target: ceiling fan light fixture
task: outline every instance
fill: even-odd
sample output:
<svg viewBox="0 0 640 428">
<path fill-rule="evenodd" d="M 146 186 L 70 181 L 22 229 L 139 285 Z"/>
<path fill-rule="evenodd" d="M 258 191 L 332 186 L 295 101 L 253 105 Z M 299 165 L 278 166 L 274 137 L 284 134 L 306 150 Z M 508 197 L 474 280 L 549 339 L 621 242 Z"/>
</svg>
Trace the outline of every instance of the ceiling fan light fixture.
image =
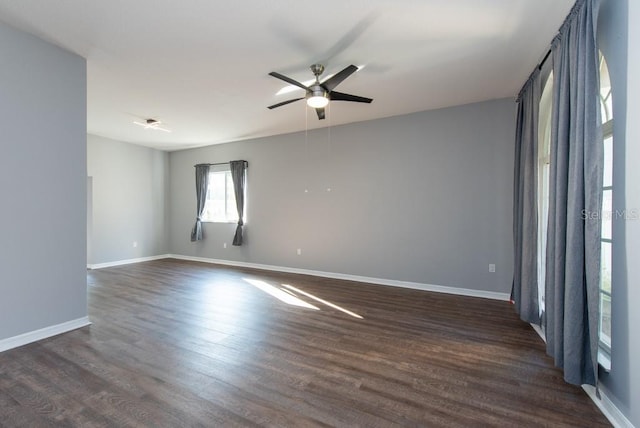
<svg viewBox="0 0 640 428">
<path fill-rule="evenodd" d="M 320 95 L 316 94 L 315 94 L 307 99 L 307 104 L 309 107 L 316 108 L 323 108 L 327 106 L 329 102 L 329 100 L 325 93 L 321 93 Z"/>
</svg>

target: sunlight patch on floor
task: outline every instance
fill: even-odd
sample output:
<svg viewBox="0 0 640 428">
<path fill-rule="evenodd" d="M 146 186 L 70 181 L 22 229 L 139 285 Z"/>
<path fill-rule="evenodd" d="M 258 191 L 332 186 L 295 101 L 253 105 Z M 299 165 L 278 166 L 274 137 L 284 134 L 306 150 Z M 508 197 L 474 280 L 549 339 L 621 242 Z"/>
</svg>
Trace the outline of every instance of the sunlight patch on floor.
<svg viewBox="0 0 640 428">
<path fill-rule="evenodd" d="M 243 280 L 268 294 L 287 304 L 291 305 L 315 310 L 319 310 L 319 308 L 304 301 L 292 294 L 282 289 L 273 286 L 263 281 L 245 278 Z"/>
<path fill-rule="evenodd" d="M 347 314 L 351 316 L 359 319 L 363 319 L 363 317 L 353 312 L 339 306 L 333 303 L 329 302 L 314 295 L 287 284 L 281 284 L 288 289 L 301 294 L 323 304 Z"/>
</svg>

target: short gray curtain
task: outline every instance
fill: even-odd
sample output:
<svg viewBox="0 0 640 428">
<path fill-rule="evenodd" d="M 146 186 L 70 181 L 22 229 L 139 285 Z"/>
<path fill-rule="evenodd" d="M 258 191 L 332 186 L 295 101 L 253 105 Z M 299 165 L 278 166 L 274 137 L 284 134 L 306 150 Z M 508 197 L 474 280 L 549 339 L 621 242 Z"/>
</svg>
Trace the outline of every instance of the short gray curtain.
<svg viewBox="0 0 640 428">
<path fill-rule="evenodd" d="M 543 69 L 536 68 L 524 86 L 518 98 L 514 168 L 513 230 L 514 250 L 514 272 L 511 295 L 511 299 L 521 318 L 530 323 L 540 324 L 540 315 L 538 297 L 538 210 L 537 197 L 538 139 L 539 105 L 544 84 L 551 68 L 547 66 Z"/>
<path fill-rule="evenodd" d="M 209 164 L 199 164 L 195 166 L 195 175 L 197 212 L 196 221 L 191 233 L 191 241 L 193 242 L 198 241 L 203 239 L 202 222 L 202 217 L 204 210 L 207 196 L 209 177 Z"/>
<path fill-rule="evenodd" d="M 243 224 L 244 208 L 245 180 L 245 169 L 246 161 L 242 160 L 230 161 L 230 169 L 234 187 L 234 191 L 238 216 L 238 221 L 233 241 L 233 246 L 241 246 L 243 242 L 243 233 L 242 228 Z"/>
<path fill-rule="evenodd" d="M 550 192 L 545 281 L 547 351 L 554 359 L 557 366 L 563 368 L 565 381 L 576 385 L 597 383 L 597 370 L 601 228 L 600 217 L 602 197 L 603 148 L 600 112 L 598 52 L 596 41 L 596 28 L 599 0 L 578 0 L 552 45 L 554 83 L 550 170 Z"/>
</svg>

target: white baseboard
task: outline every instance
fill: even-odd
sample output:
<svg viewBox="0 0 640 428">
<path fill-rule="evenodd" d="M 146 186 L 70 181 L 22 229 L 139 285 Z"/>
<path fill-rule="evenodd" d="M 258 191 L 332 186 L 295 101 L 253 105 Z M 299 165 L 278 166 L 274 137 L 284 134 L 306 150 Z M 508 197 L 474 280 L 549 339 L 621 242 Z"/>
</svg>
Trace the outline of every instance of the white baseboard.
<svg viewBox="0 0 640 428">
<path fill-rule="evenodd" d="M 537 324 L 530 323 L 531 326 L 534 330 L 540 337 L 546 344 L 546 338 L 545 334 L 540 326 L 536 325 Z"/>
<path fill-rule="evenodd" d="M 591 399 L 612 424 L 616 428 L 634 428 L 634 426 L 611 400 L 609 397 L 610 393 L 600 383 L 599 387 L 601 399 L 597 397 L 595 387 L 588 385 L 582 385 L 583 389 Z"/>
<path fill-rule="evenodd" d="M 587 385 L 582 385 L 583 389 L 604 415 L 615 428 L 635 428 L 632 424 L 618 408 L 609 398 L 610 393 L 601 385 L 599 385 L 601 398 L 597 398 L 595 386 Z M 546 343 L 546 337 L 540 326 L 534 324 L 530 324 L 542 339 Z"/>
<path fill-rule="evenodd" d="M 327 278 L 344 280 L 381 285 L 435 292 L 465 296 L 482 298 L 505 301 L 509 301 L 510 297 L 509 293 L 503 293 L 452 287 L 403 281 L 385 279 L 353 275 L 320 271 L 295 268 L 234 261 L 171 254 L 167 257 L 183 260 L 193 261 L 231 266 L 250 268 L 281 272 L 315 276 Z"/>
<path fill-rule="evenodd" d="M 54 336 L 74 330 L 91 324 L 88 317 L 80 318 L 26 333 L 16 336 L 1 340 L 0 341 L 0 352 L 15 348 L 34 342 Z"/>
<path fill-rule="evenodd" d="M 87 269 L 98 269 L 117 266 L 137 263 L 156 260 L 174 257 L 167 254 L 163 254 L 165 255 L 161 255 L 145 257 L 132 259 L 122 260 L 111 262 L 102 263 L 94 264 L 87 264 Z"/>
</svg>

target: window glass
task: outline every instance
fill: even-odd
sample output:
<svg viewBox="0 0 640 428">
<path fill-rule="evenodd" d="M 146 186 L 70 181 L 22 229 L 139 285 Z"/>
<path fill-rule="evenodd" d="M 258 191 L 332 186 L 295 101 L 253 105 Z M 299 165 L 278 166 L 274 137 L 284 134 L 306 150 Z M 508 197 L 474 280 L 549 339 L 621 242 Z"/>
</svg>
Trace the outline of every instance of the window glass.
<svg viewBox="0 0 640 428">
<path fill-rule="evenodd" d="M 605 241 L 601 243 L 601 252 L 602 264 L 601 269 L 602 273 L 601 278 L 601 290 L 606 293 L 611 293 L 612 289 L 611 284 L 611 243 Z"/>
<path fill-rule="evenodd" d="M 612 223 L 613 219 L 612 200 L 612 190 L 603 190 L 602 216 L 602 228 L 601 235 L 603 239 L 612 240 Z"/>
<path fill-rule="evenodd" d="M 236 223 L 238 219 L 234 190 L 233 181 L 229 170 L 209 172 L 209 184 L 203 217 L 203 221 L 208 222 L 229 222 Z"/>
<path fill-rule="evenodd" d="M 600 340 L 606 347 L 611 348 L 611 308 L 612 308 L 610 295 L 602 294 L 601 305 L 601 319 L 600 336 Z"/>
<path fill-rule="evenodd" d="M 613 135 L 607 135 L 604 140 L 604 162 L 603 185 L 605 187 L 611 187 L 613 183 Z"/>
</svg>

